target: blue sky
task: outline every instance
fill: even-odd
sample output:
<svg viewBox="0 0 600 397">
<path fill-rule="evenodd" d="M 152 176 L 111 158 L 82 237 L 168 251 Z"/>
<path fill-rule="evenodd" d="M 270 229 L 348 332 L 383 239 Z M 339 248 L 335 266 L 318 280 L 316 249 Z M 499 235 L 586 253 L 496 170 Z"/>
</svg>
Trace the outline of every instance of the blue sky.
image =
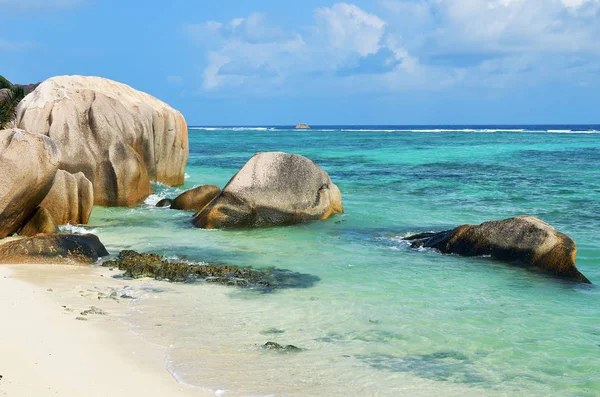
<svg viewBox="0 0 600 397">
<path fill-rule="evenodd" d="M 445 124 L 600 123 L 600 0 L 382 0 L 341 2 L 318 0 L 289 1 L 275 0 L 235 1 L 173 0 L 169 2 L 108 0 L 0 0 L 0 73 L 13 82 L 28 83 L 63 74 L 97 75 L 120 81 L 158 97 L 183 112 L 190 125 L 257 125 L 290 124 L 303 121 L 313 124 Z"/>
</svg>

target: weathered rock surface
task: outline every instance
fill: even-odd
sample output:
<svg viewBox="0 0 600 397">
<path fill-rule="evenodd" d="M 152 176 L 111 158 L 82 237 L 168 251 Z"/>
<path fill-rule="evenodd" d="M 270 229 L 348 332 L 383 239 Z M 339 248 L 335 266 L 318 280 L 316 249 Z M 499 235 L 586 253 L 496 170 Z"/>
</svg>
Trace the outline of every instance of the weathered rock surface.
<svg viewBox="0 0 600 397">
<path fill-rule="evenodd" d="M 35 213 L 32 218 L 28 221 L 24 225 L 19 232 L 19 236 L 25 236 L 29 237 L 41 234 L 53 233 L 57 232 L 57 226 L 51 214 L 44 208 L 38 207 Z"/>
<path fill-rule="evenodd" d="M 298 123 L 295 128 L 298 129 L 309 129 L 311 128 L 308 124 L 304 123 Z"/>
<path fill-rule="evenodd" d="M 503 220 L 486 222 L 479 225 L 463 225 L 451 230 L 438 233 L 425 233 L 405 238 L 413 242 L 412 247 L 427 247 L 434 248 L 444 253 L 450 253 L 465 256 L 479 256 L 488 255 L 493 258 L 536 270 L 562 278 L 585 283 L 591 283 L 575 266 L 576 250 L 575 242 L 566 235 L 557 231 L 551 226 L 537 218 L 529 216 L 521 216 Z"/>
<path fill-rule="evenodd" d="M 166 199 L 161 199 L 155 206 L 160 208 L 169 207 L 171 206 L 172 202 L 172 200 L 170 199 L 168 199 L 164 198 Z"/>
<path fill-rule="evenodd" d="M 154 254 L 141 254 L 134 251 L 126 250 L 120 252 L 118 259 L 103 262 L 104 267 L 114 267 L 125 271 L 124 276 L 133 278 L 150 277 L 160 280 L 168 280 L 174 282 L 179 282 L 195 280 L 200 280 L 233 286 L 257 288 L 267 291 L 279 288 L 303 288 L 312 286 L 320 279 L 315 276 L 275 268 L 264 269 L 254 269 L 247 267 L 240 267 L 218 264 L 203 264 L 199 265 L 187 263 L 170 262 L 161 256 Z"/>
<path fill-rule="evenodd" d="M 74 224 L 87 224 L 93 207 L 93 185 L 85 176 L 82 172 L 72 174 L 63 170 L 58 170 L 51 189 L 40 205 L 48 211 L 57 224 L 62 225 L 69 223 Z"/>
<path fill-rule="evenodd" d="M 95 205 L 118 206 L 135 206 L 151 193 L 150 181 L 157 181 L 169 185 L 178 185 L 184 182 L 184 170 L 189 152 L 186 122 L 181 114 L 165 103 L 147 94 L 120 83 L 99 77 L 73 76 L 60 76 L 46 80 L 22 100 L 17 109 L 17 123 L 21 128 L 49 136 L 62 151 L 60 168 L 72 174 L 82 173 L 92 182 L 94 189 L 94 201 Z"/>
<path fill-rule="evenodd" d="M 327 173 L 310 160 L 303 156 L 278 152 L 256 153 L 229 182 L 218 197 L 194 217 L 193 223 L 196 227 L 205 228 L 262 227 L 292 224 L 310 220 L 323 220 L 336 213 L 343 213 L 342 197 L 338 188 L 331 180 Z"/>
<path fill-rule="evenodd" d="M 52 141 L 46 136 L 17 129 L 0 130 L 0 239 L 14 233 L 21 227 L 23 223 L 33 215 L 37 207 L 50 190 L 60 161 L 60 152 Z"/>
<path fill-rule="evenodd" d="M 53 233 L 55 234 L 41 234 L 33 237 L 29 237 L 5 243 L 0 245 L 0 263 L 6 264 L 11 263 L 67 264 L 91 264 L 97 261 L 99 257 L 108 255 L 106 249 L 100 241 L 97 236 L 90 234 L 82 235 Z"/>
<path fill-rule="evenodd" d="M 214 198 L 218 196 L 221 191 L 219 187 L 215 185 L 203 185 L 189 190 L 183 193 L 173 200 L 171 205 L 171 209 L 182 210 L 189 210 L 200 211 L 210 203 Z"/>
</svg>

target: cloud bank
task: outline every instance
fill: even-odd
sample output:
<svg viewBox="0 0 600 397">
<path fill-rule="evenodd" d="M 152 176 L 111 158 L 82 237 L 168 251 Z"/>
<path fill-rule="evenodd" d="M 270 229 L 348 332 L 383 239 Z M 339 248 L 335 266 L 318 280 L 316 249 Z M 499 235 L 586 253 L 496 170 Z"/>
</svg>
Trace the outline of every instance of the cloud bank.
<svg viewBox="0 0 600 397">
<path fill-rule="evenodd" d="M 255 13 L 225 21 L 208 21 L 184 26 L 184 31 L 189 40 L 203 50 L 202 89 L 205 93 L 233 92 L 263 95 L 330 90 L 377 91 L 395 93 L 419 89 L 439 90 L 451 86 L 485 89 L 503 89 L 552 81 L 581 85 L 597 84 L 600 68 L 600 25 L 600 0 L 430 0 L 414 1 L 384 0 L 373 10 L 368 11 L 349 3 L 339 3 L 315 9 L 309 25 L 293 30 L 277 26 L 265 13 Z"/>
</svg>

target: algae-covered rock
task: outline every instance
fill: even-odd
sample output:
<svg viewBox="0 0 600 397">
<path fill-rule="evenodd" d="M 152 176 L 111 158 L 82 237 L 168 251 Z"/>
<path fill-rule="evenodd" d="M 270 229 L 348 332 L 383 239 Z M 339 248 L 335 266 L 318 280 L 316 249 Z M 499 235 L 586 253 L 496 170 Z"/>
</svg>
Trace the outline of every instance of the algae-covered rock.
<svg viewBox="0 0 600 397">
<path fill-rule="evenodd" d="M 295 288 L 310 287 L 320 279 L 316 276 L 279 269 L 255 269 L 248 267 L 238 267 L 220 264 L 193 264 L 182 262 L 170 262 L 159 255 L 150 253 L 142 254 L 128 250 L 120 251 L 117 259 L 104 262 L 103 267 L 114 267 L 125 271 L 124 276 L 133 278 L 150 277 L 160 280 L 168 280 L 174 282 L 180 282 L 198 280 L 233 286 L 257 288 L 268 290 L 283 288 Z"/>
<path fill-rule="evenodd" d="M 434 248 L 444 253 L 458 254 L 464 256 L 481 256 L 488 255 L 494 258 L 562 278 L 585 283 L 592 283 L 575 267 L 576 249 L 575 242 L 568 236 L 555 230 L 553 227 L 539 219 L 531 216 L 519 216 L 503 220 L 486 222 L 479 225 L 462 225 L 452 230 L 435 233 L 424 233 L 405 238 L 412 242 L 413 248 L 424 247 Z"/>
</svg>

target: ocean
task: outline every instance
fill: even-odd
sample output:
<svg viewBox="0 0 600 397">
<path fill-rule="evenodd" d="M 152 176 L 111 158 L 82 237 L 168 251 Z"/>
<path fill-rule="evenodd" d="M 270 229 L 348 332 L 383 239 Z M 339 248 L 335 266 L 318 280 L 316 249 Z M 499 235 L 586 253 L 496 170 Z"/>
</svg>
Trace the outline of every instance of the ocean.
<svg viewBox="0 0 600 397">
<path fill-rule="evenodd" d="M 144 339 L 169 347 L 165 365 L 178 380 L 226 396 L 600 396 L 600 245 L 596 240 L 600 234 L 600 125 L 520 126 L 319 126 L 300 131 L 289 127 L 189 127 L 190 155 L 183 187 L 154 186 L 154 194 L 136 208 L 94 208 L 89 226 L 71 228 L 95 232 L 113 255 L 124 249 L 161 254 L 173 259 L 292 270 L 300 274 L 296 287 L 271 291 L 236 288 L 200 282 L 178 284 L 149 280 L 138 292 L 125 322 Z M 160 198 L 173 197 L 197 185 L 214 184 L 223 187 L 254 153 L 264 151 L 281 151 L 305 155 L 327 171 L 342 193 L 346 213 L 326 220 L 285 227 L 245 230 L 200 230 L 191 226 L 192 213 L 153 207 Z M 477 223 L 526 214 L 541 218 L 577 241 L 577 268 L 595 284 L 590 286 L 563 281 L 484 258 L 466 258 L 410 248 L 401 238 L 416 232 L 446 230 L 465 223 Z M 301 352 L 279 353 L 261 348 L 268 341 L 300 347 Z"/>
</svg>

